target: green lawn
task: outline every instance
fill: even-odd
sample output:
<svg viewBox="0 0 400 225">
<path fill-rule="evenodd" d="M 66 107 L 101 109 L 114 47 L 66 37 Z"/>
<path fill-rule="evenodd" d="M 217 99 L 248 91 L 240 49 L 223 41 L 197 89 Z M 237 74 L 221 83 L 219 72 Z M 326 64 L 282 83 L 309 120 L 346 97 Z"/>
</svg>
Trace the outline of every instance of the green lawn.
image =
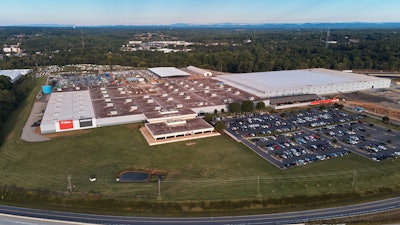
<svg viewBox="0 0 400 225">
<path fill-rule="evenodd" d="M 384 187 L 400 190 L 400 159 L 391 159 L 381 162 L 376 162 L 351 154 L 345 157 L 320 162 L 300 167 L 281 170 L 271 165 L 243 145 L 234 141 L 225 135 L 204 139 L 195 140 L 195 145 L 188 145 L 182 142 L 149 147 L 141 135 L 136 124 L 97 128 L 75 135 L 55 138 L 48 142 L 28 143 L 19 140 L 19 136 L 33 98 L 31 97 L 19 111 L 20 115 L 7 141 L 0 149 L 0 185 L 15 185 L 30 189 L 42 188 L 66 192 L 68 183 L 67 177 L 71 175 L 75 193 L 93 192 L 118 197 L 140 199 L 156 199 L 158 195 L 157 183 L 116 183 L 115 178 L 122 171 L 128 169 L 160 170 L 168 174 L 166 180 L 161 183 L 161 195 L 163 200 L 254 199 L 258 196 L 263 198 L 283 196 L 306 195 L 329 193 L 339 193 L 360 192 L 361 194 Z M 96 175 L 97 181 L 92 183 L 88 180 L 91 175 Z"/>
</svg>

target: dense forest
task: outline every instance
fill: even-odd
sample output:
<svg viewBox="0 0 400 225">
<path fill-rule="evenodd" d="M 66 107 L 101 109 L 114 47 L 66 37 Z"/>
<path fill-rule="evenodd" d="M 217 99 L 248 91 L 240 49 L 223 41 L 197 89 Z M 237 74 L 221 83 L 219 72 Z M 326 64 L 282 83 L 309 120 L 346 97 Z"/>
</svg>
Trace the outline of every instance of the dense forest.
<svg viewBox="0 0 400 225">
<path fill-rule="evenodd" d="M 75 64 L 82 63 L 120 65 L 139 67 L 171 66 L 180 67 L 191 65 L 226 72 L 247 72 L 270 71 L 319 67 L 338 70 L 355 69 L 400 70 L 400 29 L 336 29 L 262 29 L 248 28 L 240 29 L 208 28 L 180 28 L 168 29 L 164 27 L 158 28 L 107 27 L 61 28 L 20 27 L 2 27 L 0 31 L 0 40 L 5 46 L 19 43 L 27 55 L 18 57 L 8 57 L 4 55 L 0 61 L 0 69 L 30 68 L 38 66 Z M 139 33 L 152 33 L 154 40 L 158 37 L 168 37 L 172 40 L 181 40 L 196 43 L 190 52 L 175 52 L 167 53 L 147 51 L 124 52 L 119 49 Z M 338 42 L 328 44 L 326 40 Z"/>
<path fill-rule="evenodd" d="M 4 124 L 9 116 L 19 105 L 26 97 L 28 95 L 34 84 L 33 78 L 29 76 L 25 76 L 20 79 L 16 82 L 12 83 L 10 78 L 5 76 L 0 75 L 0 132 L 4 125 Z M 0 147 L 4 137 L 0 136 Z"/>
</svg>

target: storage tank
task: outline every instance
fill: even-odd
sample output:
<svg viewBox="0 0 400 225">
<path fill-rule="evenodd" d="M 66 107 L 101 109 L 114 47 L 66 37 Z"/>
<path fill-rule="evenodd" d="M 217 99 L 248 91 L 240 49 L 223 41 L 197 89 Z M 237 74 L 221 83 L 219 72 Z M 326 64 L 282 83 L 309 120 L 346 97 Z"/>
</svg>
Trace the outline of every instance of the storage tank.
<svg viewBox="0 0 400 225">
<path fill-rule="evenodd" d="M 187 69 L 188 70 L 191 72 L 192 72 L 199 75 L 207 76 L 211 76 L 213 75 L 212 72 L 199 68 L 192 66 L 188 66 Z"/>
<path fill-rule="evenodd" d="M 42 85 L 42 90 L 43 94 L 51 94 L 52 90 L 52 89 L 50 85 L 44 85 L 43 87 Z"/>
</svg>

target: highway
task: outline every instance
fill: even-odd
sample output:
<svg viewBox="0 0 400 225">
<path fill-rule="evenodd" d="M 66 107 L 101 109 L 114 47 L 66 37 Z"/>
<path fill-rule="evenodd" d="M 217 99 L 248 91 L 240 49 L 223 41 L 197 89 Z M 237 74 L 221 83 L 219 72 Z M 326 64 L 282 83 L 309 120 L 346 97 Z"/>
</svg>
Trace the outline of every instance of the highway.
<svg viewBox="0 0 400 225">
<path fill-rule="evenodd" d="M 12 224 L 39 224 L 35 221 L 39 219 L 47 219 L 53 221 L 67 221 L 64 223 L 60 222 L 57 224 L 85 223 L 96 224 L 111 224 L 115 225 L 142 224 L 150 225 L 167 224 L 180 224 L 217 225 L 228 224 L 232 225 L 237 224 L 245 225 L 260 224 L 285 224 L 302 223 L 311 221 L 315 221 L 369 214 L 391 210 L 400 209 L 400 197 L 366 203 L 347 206 L 338 207 L 304 211 L 283 213 L 255 215 L 239 216 L 213 217 L 183 217 L 177 218 L 155 217 L 136 217 L 114 216 L 86 214 L 52 211 L 5 206 L 0 206 L 0 215 L 5 214 L 26 217 L 32 217 L 32 222 L 25 222 L 21 223 L 15 222 Z M 0 224 L 2 221 L 3 217 L 0 216 Z"/>
</svg>

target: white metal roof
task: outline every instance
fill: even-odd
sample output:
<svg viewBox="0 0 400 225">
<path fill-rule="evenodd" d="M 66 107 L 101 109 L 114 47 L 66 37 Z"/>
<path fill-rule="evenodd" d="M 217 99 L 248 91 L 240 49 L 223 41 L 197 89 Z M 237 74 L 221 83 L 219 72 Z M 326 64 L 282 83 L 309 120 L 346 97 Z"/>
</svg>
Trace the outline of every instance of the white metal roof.
<svg viewBox="0 0 400 225">
<path fill-rule="evenodd" d="M 19 79 L 22 75 L 25 75 L 31 72 L 31 70 L 29 69 L 17 69 L 13 70 L 0 70 L 0 75 L 4 75 L 7 76 L 11 78 L 11 82 L 13 83 Z"/>
<path fill-rule="evenodd" d="M 262 72 L 225 75 L 219 75 L 216 79 L 248 92 L 261 96 L 268 91 L 298 89 L 314 86 L 321 86 L 335 84 L 339 84 L 352 83 L 366 81 L 377 81 L 383 79 L 360 74 L 348 73 L 339 71 L 317 68 L 319 69 L 291 70 L 284 71 Z"/>
<path fill-rule="evenodd" d="M 183 76 L 189 76 L 190 74 L 181 70 L 178 69 L 174 67 L 155 67 L 153 68 L 149 68 L 150 71 L 163 78 L 166 77 Z"/>
<path fill-rule="evenodd" d="M 83 91 L 61 92 L 52 93 L 49 99 L 47 107 L 42 120 L 42 123 L 54 123 L 61 120 L 75 120 L 83 118 L 94 118 L 95 115 L 90 95 L 89 90 L 85 90 Z"/>
</svg>

